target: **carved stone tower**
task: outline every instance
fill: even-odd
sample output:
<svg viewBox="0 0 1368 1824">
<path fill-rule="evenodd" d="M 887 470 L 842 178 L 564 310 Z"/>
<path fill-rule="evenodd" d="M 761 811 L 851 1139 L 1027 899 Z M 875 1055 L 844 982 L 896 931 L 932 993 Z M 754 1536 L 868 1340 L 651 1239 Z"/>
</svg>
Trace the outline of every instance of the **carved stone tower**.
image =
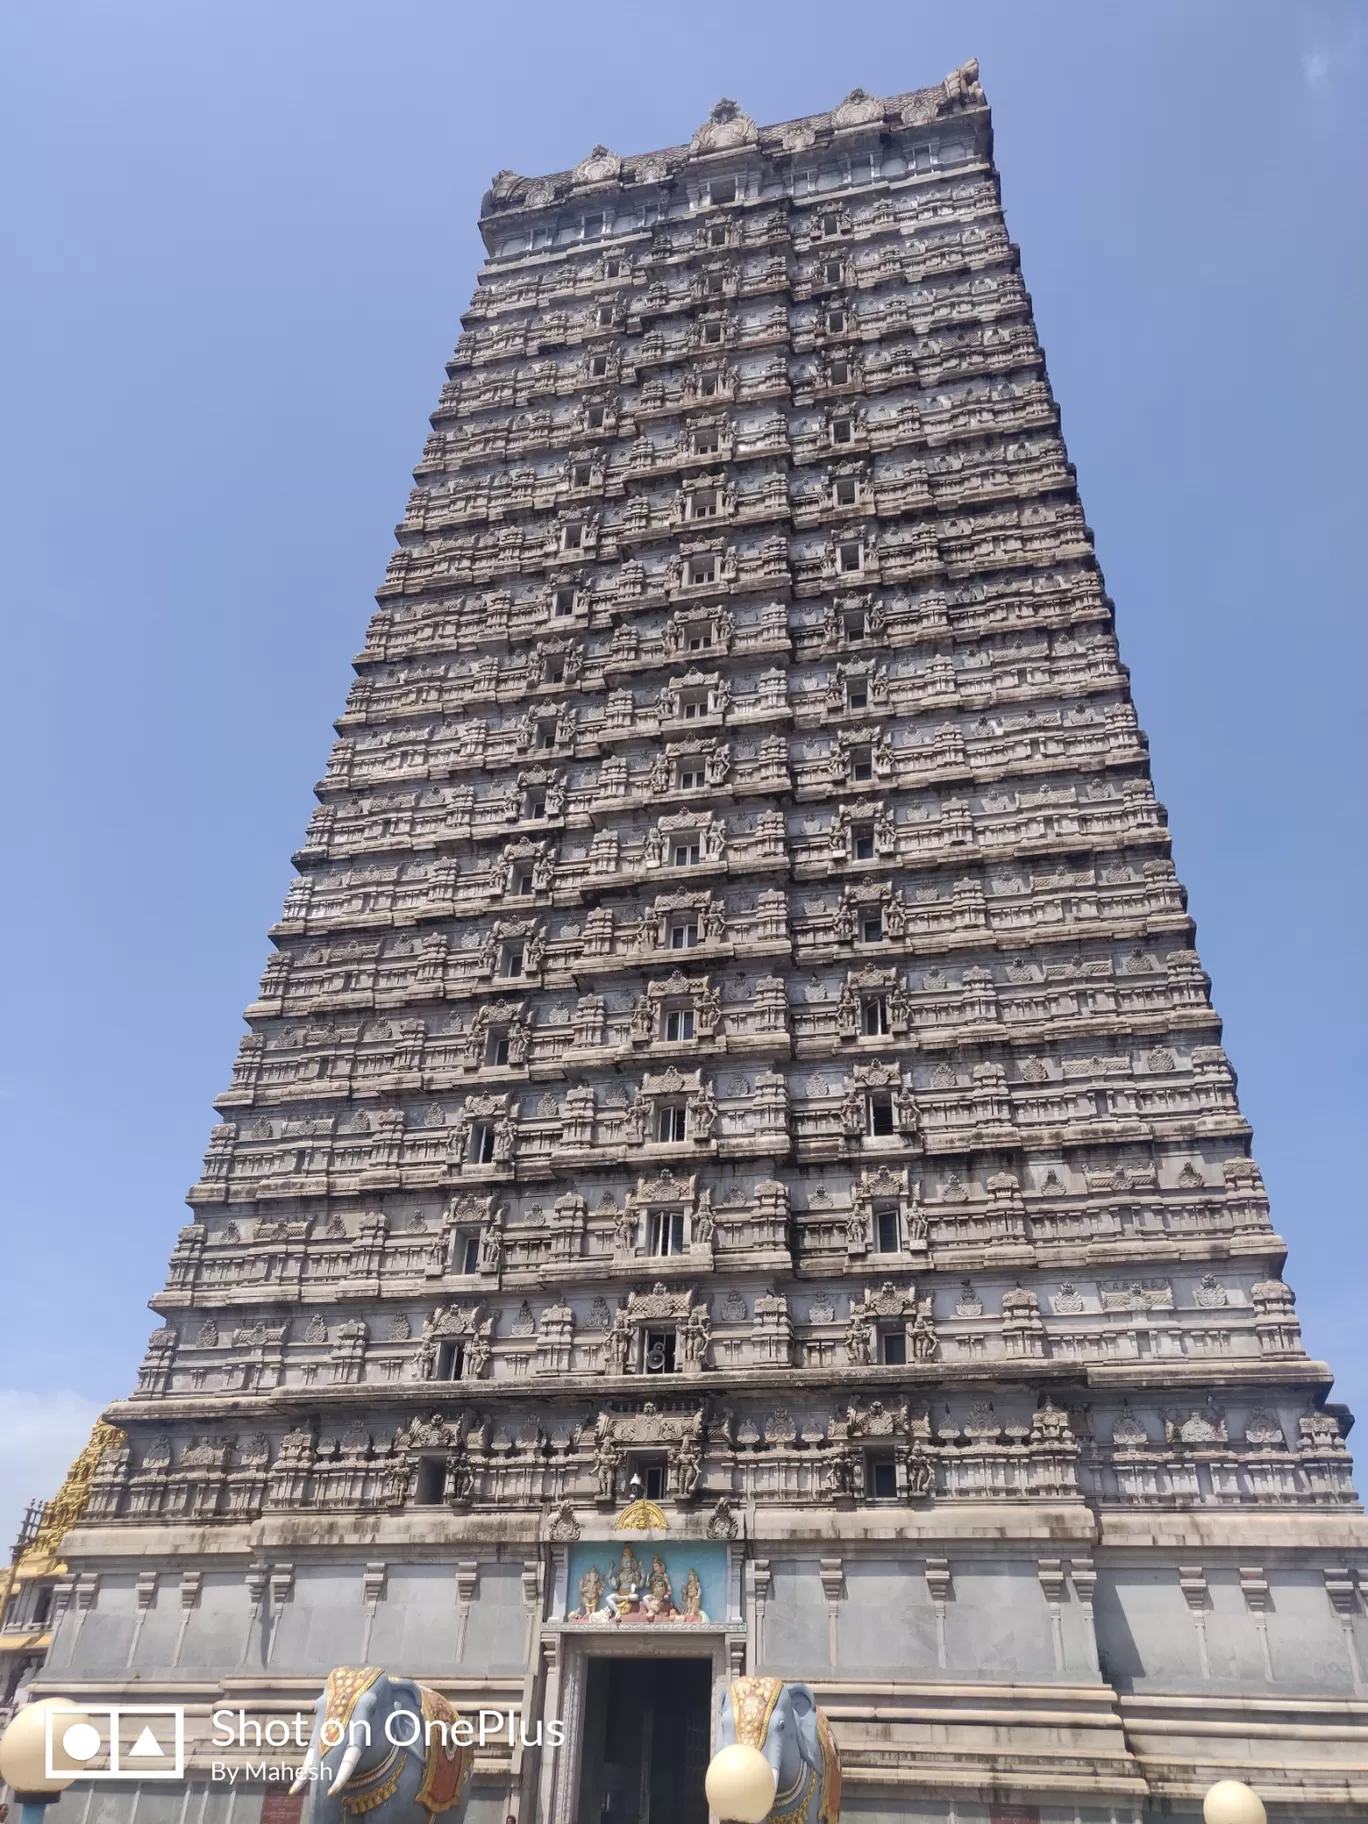
<svg viewBox="0 0 1368 1824">
<path fill-rule="evenodd" d="M 481 210 L 487 250 L 240 1053 L 157 1307 L 163 1317 L 63 1556 L 49 1688 L 242 1704 L 297 1701 L 331 1664 L 375 1661 L 524 1720 L 481 1753 L 472 1817 L 697 1819 L 709 1681 L 741 1669 L 810 1680 L 835 1723 L 850 1809 L 869 1819 L 1129 1821 L 1152 1802 L 1190 1819 L 1207 1782 L 1237 1772 L 1325 1817 L 1365 1799 L 1367 1537 L 1325 1365 L 1307 1357 L 1201 964 L 995 178 L 988 110 L 972 63 L 935 87 L 764 129 L 724 101 L 685 146 L 627 159 L 599 147 L 569 173 L 495 179 Z M 227 1820 L 200 1724 L 194 1824 Z M 657 1743 L 686 1711 L 667 1794 L 639 1723 L 653 1702 Z M 251 1780 L 235 1788 L 235 1824 L 256 1824 Z"/>
</svg>

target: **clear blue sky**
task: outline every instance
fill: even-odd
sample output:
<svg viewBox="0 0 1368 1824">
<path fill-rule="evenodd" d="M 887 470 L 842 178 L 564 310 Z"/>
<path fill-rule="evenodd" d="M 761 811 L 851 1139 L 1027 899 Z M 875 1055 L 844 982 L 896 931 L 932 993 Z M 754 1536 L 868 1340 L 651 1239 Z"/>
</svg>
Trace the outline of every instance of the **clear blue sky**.
<svg viewBox="0 0 1368 1824">
<path fill-rule="evenodd" d="M 994 114 L 1010 231 L 1018 242 L 1185 879 L 1312 1349 L 1336 1363 L 1340 1394 L 1368 1410 L 1363 1185 L 1363 680 L 1364 172 L 1368 14 L 1357 2 L 961 0 L 756 0 L 504 5 L 418 0 L 9 0 L 0 20 L 4 525 L 5 1037 L 1 1062 L 0 1532 L 20 1495 L 49 1490 L 96 1404 L 130 1389 L 169 1251 L 255 986 L 409 480 L 481 253 L 473 221 L 492 172 L 561 170 L 600 140 L 625 153 L 682 141 L 722 93 L 765 122 L 830 107 L 856 84 L 884 94 L 928 83 L 976 55 Z"/>
</svg>

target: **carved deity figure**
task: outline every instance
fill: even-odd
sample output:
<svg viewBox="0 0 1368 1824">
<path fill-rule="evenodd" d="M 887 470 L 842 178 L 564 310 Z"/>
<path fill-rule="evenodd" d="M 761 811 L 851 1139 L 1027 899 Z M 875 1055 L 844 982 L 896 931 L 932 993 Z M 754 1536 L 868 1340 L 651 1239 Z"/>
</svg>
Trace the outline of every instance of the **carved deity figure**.
<svg viewBox="0 0 1368 1824">
<path fill-rule="evenodd" d="M 582 1576 L 579 1583 L 580 1606 L 575 1619 L 590 1619 L 598 1613 L 602 1605 L 604 1590 L 604 1581 L 596 1565 L 590 1567 Z"/>
<path fill-rule="evenodd" d="M 710 1085 L 704 1083 L 690 1100 L 689 1107 L 690 1124 L 693 1134 L 699 1139 L 709 1139 L 712 1135 L 718 1113 L 716 1096 Z"/>
<path fill-rule="evenodd" d="M 853 1495 L 854 1483 L 854 1462 L 849 1450 L 842 1447 L 837 1449 L 827 1463 L 825 1477 L 825 1492 L 830 1498 Z"/>
<path fill-rule="evenodd" d="M 852 1311 L 847 1324 L 845 1341 L 848 1361 L 852 1366 L 867 1366 L 872 1362 L 874 1339 L 874 1325 L 864 1311 Z"/>
<path fill-rule="evenodd" d="M 626 1373 L 633 1332 L 633 1328 L 625 1311 L 619 1310 L 615 1314 L 604 1344 L 604 1355 L 607 1372 L 620 1375 Z"/>
<path fill-rule="evenodd" d="M 615 1493 L 617 1472 L 622 1460 L 622 1452 L 609 1433 L 598 1441 L 595 1462 L 598 1496 L 600 1500 L 611 1501 Z"/>
<path fill-rule="evenodd" d="M 696 1492 L 701 1475 L 702 1463 L 701 1441 L 691 1430 L 680 1439 L 675 1455 L 674 1466 L 677 1498 L 682 1501 L 691 1500 Z"/>
<path fill-rule="evenodd" d="M 711 1342 L 711 1331 L 710 1318 L 705 1310 L 696 1308 L 690 1311 L 682 1329 L 682 1343 L 683 1359 L 686 1364 L 705 1365 L 707 1352 Z"/>
<path fill-rule="evenodd" d="M 700 1621 L 705 1619 L 702 1608 L 702 1587 L 696 1570 L 691 1568 L 687 1575 L 682 1591 L 682 1618 L 687 1621 Z"/>
<path fill-rule="evenodd" d="M 939 1347 L 937 1333 L 929 1312 L 923 1308 L 919 1308 L 916 1316 L 907 1330 L 908 1353 L 911 1360 L 918 1362 L 929 1362 L 935 1359 Z"/>
<path fill-rule="evenodd" d="M 663 1559 L 657 1554 L 653 1558 L 641 1604 L 652 1621 L 673 1614 L 674 1607 L 672 1586 Z"/>
</svg>

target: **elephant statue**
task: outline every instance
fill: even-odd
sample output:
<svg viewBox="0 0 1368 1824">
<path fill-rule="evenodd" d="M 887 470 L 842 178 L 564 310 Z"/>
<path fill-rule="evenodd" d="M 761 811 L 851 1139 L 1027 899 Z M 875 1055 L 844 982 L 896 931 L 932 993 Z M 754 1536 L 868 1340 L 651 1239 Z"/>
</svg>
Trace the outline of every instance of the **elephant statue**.
<svg viewBox="0 0 1368 1824">
<path fill-rule="evenodd" d="M 367 1824 L 430 1824 L 437 1813 L 456 1812 L 465 1793 L 474 1756 L 474 1730 L 439 1693 L 375 1667 L 336 1667 L 329 1673 L 325 1690 L 315 1705 L 315 1721 L 306 1758 L 291 1791 L 296 1794 L 310 1789 L 307 1824 L 344 1824 L 366 1813 Z"/>
<path fill-rule="evenodd" d="M 742 1817 L 750 1824 L 838 1824 L 841 1804 L 842 1771 L 829 1723 L 807 1684 L 753 1676 L 734 1678 L 719 1696 L 716 1739 L 717 1749 L 708 1772 L 708 1797 L 719 1817 Z M 738 1795 L 731 1806 L 726 1803 L 731 1793 Z"/>
</svg>

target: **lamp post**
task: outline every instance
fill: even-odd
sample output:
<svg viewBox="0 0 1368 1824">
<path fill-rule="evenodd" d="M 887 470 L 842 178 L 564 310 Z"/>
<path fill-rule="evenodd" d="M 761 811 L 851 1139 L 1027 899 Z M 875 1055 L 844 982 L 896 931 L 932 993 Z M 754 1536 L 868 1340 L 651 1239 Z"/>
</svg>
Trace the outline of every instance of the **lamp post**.
<svg viewBox="0 0 1368 1824">
<path fill-rule="evenodd" d="M 66 1738 L 78 1730 L 94 1735 L 98 1749 L 98 1735 L 67 1698 L 49 1697 L 25 1705 L 16 1714 L 0 1738 L 0 1778 L 11 1787 L 21 1807 L 21 1824 L 42 1824 L 44 1807 L 54 1802 L 79 1775 L 78 1770 L 48 1774 L 47 1711 L 62 1710 L 61 1733 L 52 1746 L 66 1759 L 90 1759 L 84 1735 L 67 1745 Z"/>
<path fill-rule="evenodd" d="M 1255 1792 L 1244 1783 L 1236 1780 L 1221 1780 L 1208 1789 L 1203 1801 L 1203 1817 L 1206 1824 L 1267 1824 L 1265 1807 Z"/>
</svg>

